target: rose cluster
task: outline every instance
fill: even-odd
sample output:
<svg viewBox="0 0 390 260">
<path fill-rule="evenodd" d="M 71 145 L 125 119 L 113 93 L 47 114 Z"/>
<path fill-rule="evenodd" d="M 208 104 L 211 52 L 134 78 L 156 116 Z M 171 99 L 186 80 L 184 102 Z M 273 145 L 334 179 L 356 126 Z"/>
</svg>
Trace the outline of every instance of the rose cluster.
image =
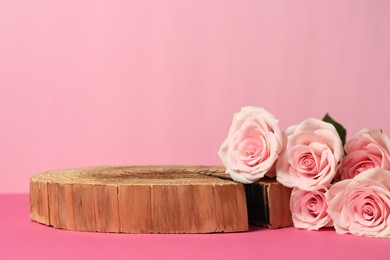
<svg viewBox="0 0 390 260">
<path fill-rule="evenodd" d="M 294 227 L 310 230 L 317 230 L 321 228 L 334 226 L 336 232 L 378 237 L 390 237 L 390 140 L 380 129 L 363 129 L 343 145 L 345 134 L 340 129 L 341 125 L 332 120 L 307 119 L 296 125 L 290 127 L 283 132 L 280 128 L 277 119 L 269 112 L 263 108 L 251 107 L 243 107 L 240 112 L 235 114 L 227 139 L 223 143 L 218 153 L 221 160 L 232 179 L 242 183 L 254 183 L 265 176 L 276 177 L 277 181 L 286 186 L 293 188 L 290 200 L 290 206 Z"/>
</svg>

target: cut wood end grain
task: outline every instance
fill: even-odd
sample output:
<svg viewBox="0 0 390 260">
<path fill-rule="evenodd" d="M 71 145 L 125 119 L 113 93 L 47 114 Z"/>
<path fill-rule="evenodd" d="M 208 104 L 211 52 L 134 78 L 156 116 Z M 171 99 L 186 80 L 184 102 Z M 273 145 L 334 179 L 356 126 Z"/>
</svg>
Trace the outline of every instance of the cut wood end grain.
<svg viewBox="0 0 390 260">
<path fill-rule="evenodd" d="M 200 233 L 223 232 L 238 232 L 248 230 L 248 220 L 244 185 L 218 177 L 226 176 L 222 167 L 195 166 L 119 166 L 117 167 L 98 167 L 49 171 L 32 177 L 30 184 L 30 218 L 35 221 L 58 228 L 70 230 L 100 232 L 149 233 Z"/>
</svg>

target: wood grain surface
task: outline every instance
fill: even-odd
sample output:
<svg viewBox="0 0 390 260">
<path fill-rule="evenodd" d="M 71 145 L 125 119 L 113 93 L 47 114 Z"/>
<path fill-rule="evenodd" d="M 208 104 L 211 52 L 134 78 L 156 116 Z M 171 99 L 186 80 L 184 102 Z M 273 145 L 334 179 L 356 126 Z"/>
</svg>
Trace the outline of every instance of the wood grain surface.
<svg viewBox="0 0 390 260">
<path fill-rule="evenodd" d="M 119 167 L 98 167 L 49 171 L 32 177 L 30 183 L 30 216 L 32 220 L 47 225 L 62 229 L 82 231 L 101 232 L 147 233 L 200 233 L 223 232 L 239 232 L 248 230 L 248 219 L 244 185 L 228 180 L 222 167 L 192 166 L 121 166 Z"/>
</svg>

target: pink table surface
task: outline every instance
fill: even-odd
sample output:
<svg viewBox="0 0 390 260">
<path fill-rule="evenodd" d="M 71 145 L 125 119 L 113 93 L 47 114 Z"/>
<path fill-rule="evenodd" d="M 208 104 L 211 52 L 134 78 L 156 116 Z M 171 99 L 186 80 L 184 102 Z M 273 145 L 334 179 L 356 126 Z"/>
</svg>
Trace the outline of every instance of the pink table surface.
<svg viewBox="0 0 390 260">
<path fill-rule="evenodd" d="M 13 195 L 3 194 L 0 198 L 0 259 L 145 259 L 301 259 L 376 259 L 390 259 L 390 239 L 379 239 L 337 234 L 332 230 L 327 230 L 312 232 L 290 228 L 271 230 L 256 227 L 252 227 L 249 232 L 239 233 L 199 234 L 115 234 L 79 232 L 60 230 L 33 222 L 29 218 L 29 209 L 28 194 Z"/>
</svg>

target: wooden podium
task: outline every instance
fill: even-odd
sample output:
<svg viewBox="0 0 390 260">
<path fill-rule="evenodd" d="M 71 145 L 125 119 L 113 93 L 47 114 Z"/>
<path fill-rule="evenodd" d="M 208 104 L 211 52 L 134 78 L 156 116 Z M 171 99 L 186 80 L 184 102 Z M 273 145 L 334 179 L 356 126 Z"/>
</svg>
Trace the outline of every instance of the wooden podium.
<svg viewBox="0 0 390 260">
<path fill-rule="evenodd" d="M 248 231 L 248 223 L 273 228 L 283 227 L 291 225 L 291 217 L 288 207 L 289 194 L 291 190 L 284 187 L 274 180 L 265 180 L 256 184 L 244 185 L 230 180 L 222 167 L 196 166 L 120 166 L 118 167 L 98 167 L 49 171 L 32 177 L 30 184 L 30 217 L 34 221 L 57 228 L 77 231 L 131 233 L 194 233 L 235 232 Z"/>
</svg>

